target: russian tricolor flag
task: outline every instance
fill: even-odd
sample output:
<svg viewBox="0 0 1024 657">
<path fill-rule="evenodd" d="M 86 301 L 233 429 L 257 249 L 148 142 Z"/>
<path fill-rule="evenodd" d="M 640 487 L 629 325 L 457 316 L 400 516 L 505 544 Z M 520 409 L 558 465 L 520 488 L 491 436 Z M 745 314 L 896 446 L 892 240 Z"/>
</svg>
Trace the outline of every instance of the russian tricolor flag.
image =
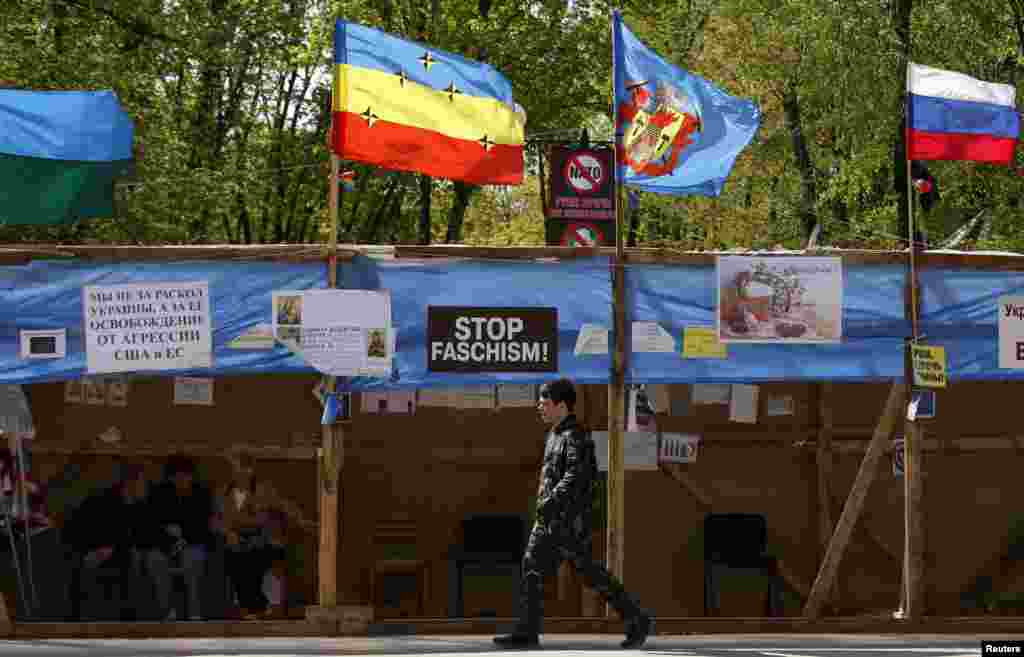
<svg viewBox="0 0 1024 657">
<path fill-rule="evenodd" d="M 909 160 L 955 160 L 1010 164 L 1014 158 L 1014 150 L 1020 131 L 1020 118 L 1015 106 L 1015 88 L 1009 85 L 981 81 L 963 74 L 909 63 L 907 75 L 907 156 Z"/>
</svg>

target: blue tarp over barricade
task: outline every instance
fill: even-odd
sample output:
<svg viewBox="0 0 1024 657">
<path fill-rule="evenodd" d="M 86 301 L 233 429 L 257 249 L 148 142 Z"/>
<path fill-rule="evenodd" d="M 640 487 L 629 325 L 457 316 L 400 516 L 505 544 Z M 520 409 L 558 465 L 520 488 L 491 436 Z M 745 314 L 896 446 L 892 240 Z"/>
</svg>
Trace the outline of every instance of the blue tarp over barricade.
<svg viewBox="0 0 1024 657">
<path fill-rule="evenodd" d="M 609 380 L 610 358 L 607 354 L 574 356 L 575 344 L 582 325 L 589 323 L 611 328 L 611 293 L 608 257 L 586 258 L 557 262 L 474 260 L 430 258 L 426 259 L 375 260 L 359 257 L 340 266 L 339 286 L 351 289 L 385 289 L 390 291 L 393 322 L 398 329 L 394 375 L 388 380 L 363 377 L 349 380 L 349 390 L 376 390 L 442 386 L 483 385 L 502 383 L 535 383 L 566 376 L 579 383 L 605 383 Z M 432 373 L 427 371 L 427 310 L 429 306 L 540 307 L 553 307 L 558 309 L 559 340 L 558 373 L 484 373 L 478 374 Z"/>
<path fill-rule="evenodd" d="M 326 268 L 321 262 L 291 263 L 252 261 L 121 262 L 115 264 L 79 261 L 38 260 L 26 265 L 0 266 L 0 384 L 71 380 L 86 374 L 82 338 L 82 286 L 139 283 L 209 281 L 213 319 L 214 366 L 211 370 L 166 371 L 162 374 L 221 375 L 275 373 L 313 373 L 313 369 L 281 345 L 268 350 L 228 348 L 227 344 L 253 327 L 271 322 L 271 294 L 277 290 L 326 289 Z M 656 321 L 675 337 L 676 353 L 632 353 L 627 377 L 632 382 L 747 382 L 793 380 L 865 381 L 903 378 L 903 345 L 911 330 L 904 314 L 905 266 L 847 265 L 844 269 L 843 343 L 834 345 L 730 344 L 728 360 L 681 359 L 681 330 L 688 325 L 714 326 L 716 299 L 715 266 L 631 265 L 625 270 L 630 321 Z M 395 375 L 387 379 L 353 378 L 350 390 L 375 390 L 438 386 L 538 382 L 554 378 L 554 374 L 500 373 L 472 375 L 427 372 L 426 331 L 428 305 L 557 307 L 559 315 L 559 373 L 583 383 L 607 383 L 611 364 L 608 354 L 574 356 L 575 341 L 583 324 L 612 328 L 608 258 L 545 262 L 456 259 L 380 260 L 360 256 L 339 266 L 339 287 L 351 289 L 385 289 L 391 291 L 393 324 L 398 328 Z M 997 302 L 1001 295 L 1024 294 L 1024 272 L 928 268 L 921 272 L 921 328 L 926 343 L 946 346 L 950 380 L 1022 379 L 1024 371 L 998 368 Z M 19 330 L 67 329 L 67 358 L 51 360 L 24 360 L 19 357 Z"/>
<path fill-rule="evenodd" d="M 631 265 L 627 270 L 626 283 L 629 311 L 628 322 L 657 322 L 675 338 L 675 353 L 630 353 L 627 381 L 641 383 L 734 383 L 788 380 L 845 381 L 902 380 L 904 373 L 904 338 L 910 335 L 910 326 L 904 315 L 904 294 L 906 267 L 844 265 L 843 314 L 843 342 L 838 344 L 728 344 L 729 359 L 685 359 L 681 357 L 683 328 L 687 326 L 715 327 L 717 300 L 716 266 Z"/>
<path fill-rule="evenodd" d="M 272 290 L 326 288 L 327 268 L 321 263 L 220 262 L 126 262 L 110 264 L 54 261 L 35 261 L 26 265 L 0 267 L 0 383 L 28 383 L 76 379 L 86 374 L 86 357 L 83 347 L 82 286 L 142 283 L 208 281 L 213 325 L 214 368 L 188 371 L 160 372 L 164 374 L 207 376 L 241 374 L 314 372 L 311 368 L 281 345 L 268 350 L 238 350 L 227 347 L 227 343 L 258 324 L 270 324 L 272 317 Z M 19 330 L 58 329 L 67 329 L 67 358 L 51 360 L 24 360 L 19 357 Z"/>
<path fill-rule="evenodd" d="M 931 268 L 919 271 L 918 276 L 921 291 L 920 308 L 920 330 L 924 344 L 945 347 L 947 363 L 947 376 L 950 381 L 983 380 L 1024 380 L 1024 370 L 999 368 L 998 305 L 999 297 L 1006 295 L 1024 295 L 1024 272 L 1010 271 L 987 271 L 971 269 Z"/>
</svg>

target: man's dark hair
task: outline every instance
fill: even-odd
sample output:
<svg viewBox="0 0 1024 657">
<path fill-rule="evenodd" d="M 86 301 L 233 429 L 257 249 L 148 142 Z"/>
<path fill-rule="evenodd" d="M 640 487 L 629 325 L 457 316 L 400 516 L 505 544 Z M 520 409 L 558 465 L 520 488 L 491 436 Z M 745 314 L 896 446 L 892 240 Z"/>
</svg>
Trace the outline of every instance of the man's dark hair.
<svg viewBox="0 0 1024 657">
<path fill-rule="evenodd" d="M 549 399 L 556 404 L 565 402 L 567 408 L 571 413 L 574 409 L 576 398 L 576 393 L 574 385 L 569 379 L 562 378 L 551 382 L 546 383 L 541 386 L 539 395 L 541 399 Z"/>
</svg>

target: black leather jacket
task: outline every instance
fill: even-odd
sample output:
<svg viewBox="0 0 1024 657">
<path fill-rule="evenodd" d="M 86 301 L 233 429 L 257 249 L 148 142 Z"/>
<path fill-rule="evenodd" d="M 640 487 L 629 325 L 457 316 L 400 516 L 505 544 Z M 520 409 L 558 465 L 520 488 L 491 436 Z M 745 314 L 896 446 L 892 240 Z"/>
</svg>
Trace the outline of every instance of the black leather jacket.
<svg viewBox="0 0 1024 657">
<path fill-rule="evenodd" d="M 595 444 L 590 435 L 578 422 L 574 414 L 569 414 L 549 433 L 546 441 L 537 499 L 537 524 L 564 541 L 589 545 L 592 533 L 593 486 L 598 476 Z"/>
</svg>

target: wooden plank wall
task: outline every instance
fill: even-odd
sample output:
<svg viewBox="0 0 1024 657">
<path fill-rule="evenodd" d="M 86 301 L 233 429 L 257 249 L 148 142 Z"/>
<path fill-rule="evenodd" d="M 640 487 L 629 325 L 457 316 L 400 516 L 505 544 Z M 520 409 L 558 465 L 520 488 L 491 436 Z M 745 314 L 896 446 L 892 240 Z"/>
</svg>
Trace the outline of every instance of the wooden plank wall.
<svg viewBox="0 0 1024 657">
<path fill-rule="evenodd" d="M 311 393 L 315 378 L 306 376 L 279 376 L 271 377 L 226 377 L 215 380 L 214 406 L 182 406 L 173 404 L 173 379 L 152 377 L 132 379 L 126 408 L 65 403 L 63 383 L 29 385 L 27 389 L 38 433 L 32 447 L 35 475 L 44 482 L 61 474 L 69 462 L 80 466 L 83 477 L 101 487 L 112 481 L 117 461 L 145 464 L 150 480 L 159 479 L 165 456 L 178 451 L 193 454 L 203 474 L 218 487 L 230 480 L 230 466 L 225 457 L 233 445 L 243 445 L 259 457 L 256 466 L 258 476 L 268 479 L 278 490 L 301 506 L 309 519 L 316 521 L 317 505 L 315 447 L 320 440 L 319 404 Z M 302 584 L 308 600 L 314 595 L 316 571 L 316 538 L 298 531 L 292 540 L 305 542 L 305 580 Z M 124 435 L 121 444 L 106 445 L 97 436 L 113 426 Z"/>
<path fill-rule="evenodd" d="M 342 602 L 364 601 L 369 592 L 375 524 L 386 521 L 412 521 L 417 527 L 417 555 L 430 563 L 427 616 L 447 615 L 448 573 L 445 552 L 458 541 L 459 522 L 467 515 L 481 512 L 526 513 L 535 488 L 544 430 L 532 409 L 472 410 L 420 407 L 414 416 L 357 414 L 346 432 L 346 460 L 342 477 L 344 512 L 339 569 L 339 597 Z M 64 403 L 62 383 L 29 386 L 38 432 L 35 463 L 43 479 L 59 472 L 70 457 L 82 463 L 88 477 L 109 479 L 114 457 L 101 454 L 70 456 L 63 452 L 104 451 L 149 464 L 155 475 L 162 456 L 178 449 L 196 451 L 212 478 L 223 481 L 229 469 L 221 455 L 232 445 L 244 444 L 262 456 L 257 469 L 313 515 L 316 509 L 315 448 L 320 439 L 319 406 L 312 396 L 313 376 L 218 378 L 213 407 L 174 406 L 171 378 L 133 379 L 127 409 Z M 929 613 L 959 615 L 959 594 L 981 569 L 1004 549 L 1011 518 L 1019 512 L 1021 448 L 1012 438 L 1019 433 L 1010 413 L 1024 386 L 1010 383 L 962 383 L 938 394 L 939 419 L 925 424 L 925 438 L 936 442 L 924 455 Z M 764 512 L 771 528 L 771 544 L 800 579 L 812 582 L 822 555 L 816 444 L 819 420 L 817 384 L 773 384 L 761 386 L 759 424 L 729 423 L 726 405 L 694 406 L 683 417 L 660 417 L 663 431 L 700 433 L 706 439 L 696 463 L 683 468 L 714 502 L 714 511 Z M 662 472 L 629 472 L 626 483 L 626 575 L 628 587 L 663 616 L 701 616 L 704 566 L 699 559 L 703 508 L 683 487 Z M 832 606 L 848 612 L 894 609 L 898 602 L 902 548 L 902 486 L 886 460 L 869 494 L 864 514 L 842 563 Z M 885 384 L 836 384 L 831 387 L 833 523 L 851 484 L 887 393 Z M 604 429 L 607 417 L 606 386 L 587 386 L 585 417 L 591 428 Z M 753 596 L 724 595 L 722 615 L 761 615 L 761 601 Z M 579 595 L 557 599 L 553 580 L 549 581 L 547 611 L 551 615 L 579 615 Z M 795 415 L 765 418 L 768 396 L 792 395 Z M 95 436 L 116 425 L 126 437 L 121 447 L 104 449 Z M 503 611 L 502 597 L 466 603 Z M 307 590 L 315 591 L 315 566 L 307 569 Z M 689 396 L 688 386 L 672 385 L 672 397 Z M 316 537 L 309 537 L 310 558 L 315 555 Z"/>
</svg>

